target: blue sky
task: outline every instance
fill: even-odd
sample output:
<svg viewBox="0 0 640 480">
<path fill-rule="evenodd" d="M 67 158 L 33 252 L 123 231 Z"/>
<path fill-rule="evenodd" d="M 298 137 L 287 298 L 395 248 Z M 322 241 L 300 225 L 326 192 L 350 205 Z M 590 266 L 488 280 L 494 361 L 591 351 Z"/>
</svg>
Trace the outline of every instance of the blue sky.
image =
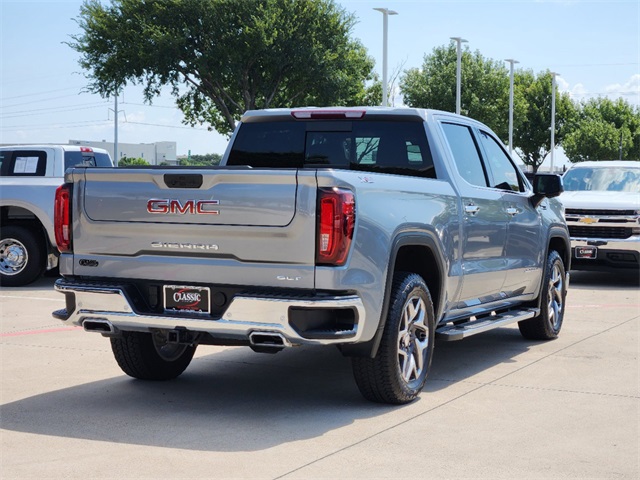
<svg viewBox="0 0 640 480">
<path fill-rule="evenodd" d="M 421 66 L 424 55 L 435 47 L 449 42 L 449 37 L 460 36 L 468 40 L 471 50 L 478 50 L 486 57 L 498 60 L 515 57 L 520 63 L 517 67 L 531 69 L 537 72 L 547 69 L 558 72 L 559 87 L 577 99 L 608 95 L 615 98 L 621 96 L 634 105 L 640 105 L 640 0 L 589 1 L 573 0 L 432 1 L 385 1 L 344 0 L 337 2 L 360 19 L 353 32 L 367 48 L 376 61 L 376 68 L 380 73 L 382 62 L 382 15 L 373 7 L 387 7 L 399 13 L 389 18 L 389 71 Z M 80 30 L 72 19 L 78 16 L 81 1 L 18 1 L 0 0 L 0 143 L 66 143 L 69 139 L 113 141 L 113 102 L 81 91 L 87 83 L 78 64 L 78 55 L 63 43 Z M 203 127 L 191 128 L 181 124 L 182 116 L 168 92 L 155 100 L 152 106 L 144 106 L 140 87 L 128 86 L 120 97 L 120 114 L 119 142 L 144 143 L 158 141 L 176 141 L 178 154 L 223 153 L 227 139 Z"/>
</svg>

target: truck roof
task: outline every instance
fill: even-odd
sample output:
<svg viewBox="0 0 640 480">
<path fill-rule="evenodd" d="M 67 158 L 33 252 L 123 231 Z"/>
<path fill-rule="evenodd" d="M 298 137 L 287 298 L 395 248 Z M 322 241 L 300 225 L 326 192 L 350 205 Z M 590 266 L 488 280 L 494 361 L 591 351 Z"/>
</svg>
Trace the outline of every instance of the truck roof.
<svg viewBox="0 0 640 480">
<path fill-rule="evenodd" d="M 590 161 L 580 162 L 572 165 L 570 169 L 575 168 L 583 167 L 596 168 L 616 168 L 625 167 L 640 168 L 640 161 L 626 160 L 614 160 L 608 161 L 602 160 L 604 161 Z"/>
<path fill-rule="evenodd" d="M 397 119 L 402 116 L 404 120 L 426 121 L 432 114 L 446 115 L 463 119 L 468 122 L 479 123 L 471 118 L 440 110 L 404 107 L 354 106 L 356 107 L 348 107 L 333 106 L 329 107 L 278 108 L 258 110 L 250 110 L 244 113 L 241 119 L 242 123 L 269 119 L 274 121 L 278 117 L 283 120 L 292 118 L 305 119 L 331 119 L 348 118 L 357 119 L 367 117 Z"/>
<path fill-rule="evenodd" d="M 20 148 L 20 149 L 29 148 L 60 148 L 65 151 L 81 151 L 81 149 L 86 149 L 83 151 L 91 151 L 99 153 L 107 153 L 109 152 L 105 149 L 95 147 L 80 145 L 58 144 L 37 143 L 39 144 L 4 144 L 0 145 L 0 149 L 4 150 Z"/>
</svg>

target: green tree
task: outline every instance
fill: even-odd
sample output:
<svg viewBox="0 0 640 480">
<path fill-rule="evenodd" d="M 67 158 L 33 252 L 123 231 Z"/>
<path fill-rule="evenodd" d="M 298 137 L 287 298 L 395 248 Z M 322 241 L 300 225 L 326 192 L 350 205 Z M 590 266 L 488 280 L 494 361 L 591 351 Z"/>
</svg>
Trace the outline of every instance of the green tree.
<svg viewBox="0 0 640 480">
<path fill-rule="evenodd" d="M 592 160 L 606 160 L 619 159 L 640 160 L 640 111 L 621 98 L 614 100 L 604 97 L 582 101 L 578 108 L 578 113 L 575 128 L 568 133 L 563 144 L 564 149 L 570 161 L 577 162 Z"/>
<path fill-rule="evenodd" d="M 184 158 L 179 161 L 179 165 L 186 166 L 206 166 L 219 165 L 222 156 L 218 154 L 206 154 L 204 155 L 191 155 L 190 158 Z"/>
<path fill-rule="evenodd" d="M 118 164 L 118 168 L 119 167 L 138 165 L 151 165 L 147 161 L 142 158 L 135 158 L 123 157 L 119 160 Z"/>
<path fill-rule="evenodd" d="M 508 136 L 509 78 L 508 70 L 503 63 L 484 57 L 477 51 L 472 53 L 466 45 L 462 51 L 461 68 L 461 113 L 485 123 L 505 141 Z M 437 109 L 454 112 L 456 103 L 456 78 L 457 56 L 456 46 L 453 42 L 448 45 L 434 48 L 431 54 L 425 56 L 421 69 L 414 68 L 407 70 L 401 80 L 400 87 L 405 104 L 412 107 Z M 524 109 L 523 100 L 519 97 L 514 97 L 514 122 L 521 117 Z"/>
<path fill-rule="evenodd" d="M 151 102 L 164 86 L 170 86 L 188 125 L 206 123 L 223 134 L 229 134 L 244 111 L 261 108 L 335 104 L 356 105 L 364 101 L 366 81 L 371 78 L 373 62 L 360 42 L 349 37 L 356 18 L 330 0 L 153 0 L 113 0 L 108 7 L 97 0 L 85 0 L 77 21 L 83 33 L 72 37 L 69 45 L 81 54 L 80 64 L 88 73 L 90 91 L 107 97 L 128 83 L 143 84 L 146 100 Z"/>
<path fill-rule="evenodd" d="M 518 114 L 519 118 L 517 123 L 514 119 L 514 143 L 524 163 L 532 168 L 536 173 L 551 148 L 550 130 L 551 124 L 552 77 L 549 71 L 539 73 L 537 77 L 531 70 L 519 70 L 514 77 L 514 89 L 524 101 L 525 111 Z M 576 109 L 568 93 L 562 93 L 556 92 L 556 122 L 555 142 L 556 146 L 562 146 L 566 134 L 575 128 L 575 121 Z"/>
</svg>

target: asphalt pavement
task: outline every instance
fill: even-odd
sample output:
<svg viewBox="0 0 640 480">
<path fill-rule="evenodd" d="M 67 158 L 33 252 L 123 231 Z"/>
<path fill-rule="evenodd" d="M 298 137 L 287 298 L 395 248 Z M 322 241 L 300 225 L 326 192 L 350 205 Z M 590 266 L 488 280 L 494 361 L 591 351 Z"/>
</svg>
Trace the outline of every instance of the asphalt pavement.
<svg viewBox="0 0 640 480">
<path fill-rule="evenodd" d="M 107 338 L 64 326 L 49 313 L 64 306 L 62 295 L 53 291 L 53 278 L 44 278 L 27 288 L 0 288 L 0 477 L 4 479 L 126 479 L 131 478 L 290 479 L 464 479 L 640 479 L 640 398 L 639 351 L 640 293 L 638 276 L 573 272 L 561 337 L 548 343 L 523 340 L 516 326 L 498 329 L 457 342 L 436 342 L 432 369 L 424 391 L 414 403 L 400 407 L 370 404 L 361 397 L 352 378 L 350 361 L 333 348 L 294 348 L 273 355 L 259 354 L 242 347 L 200 347 L 189 369 L 177 380 L 159 383 L 136 381 L 124 375 L 114 361 Z"/>
</svg>

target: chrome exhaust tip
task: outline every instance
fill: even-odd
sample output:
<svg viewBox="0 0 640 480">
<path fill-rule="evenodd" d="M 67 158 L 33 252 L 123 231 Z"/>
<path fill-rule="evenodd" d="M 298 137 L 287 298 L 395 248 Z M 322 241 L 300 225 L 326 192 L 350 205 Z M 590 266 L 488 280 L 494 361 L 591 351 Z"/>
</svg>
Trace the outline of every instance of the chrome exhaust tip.
<svg viewBox="0 0 640 480">
<path fill-rule="evenodd" d="M 107 334 L 116 334 L 116 329 L 112 323 L 105 319 L 97 318 L 87 318 L 83 320 L 82 325 L 84 331 L 89 332 Z"/>
<path fill-rule="evenodd" d="M 290 341 L 285 336 L 278 332 L 268 332 L 254 331 L 249 334 L 249 339 L 251 347 L 265 347 L 281 349 L 285 347 L 291 347 L 292 345 Z"/>
</svg>

